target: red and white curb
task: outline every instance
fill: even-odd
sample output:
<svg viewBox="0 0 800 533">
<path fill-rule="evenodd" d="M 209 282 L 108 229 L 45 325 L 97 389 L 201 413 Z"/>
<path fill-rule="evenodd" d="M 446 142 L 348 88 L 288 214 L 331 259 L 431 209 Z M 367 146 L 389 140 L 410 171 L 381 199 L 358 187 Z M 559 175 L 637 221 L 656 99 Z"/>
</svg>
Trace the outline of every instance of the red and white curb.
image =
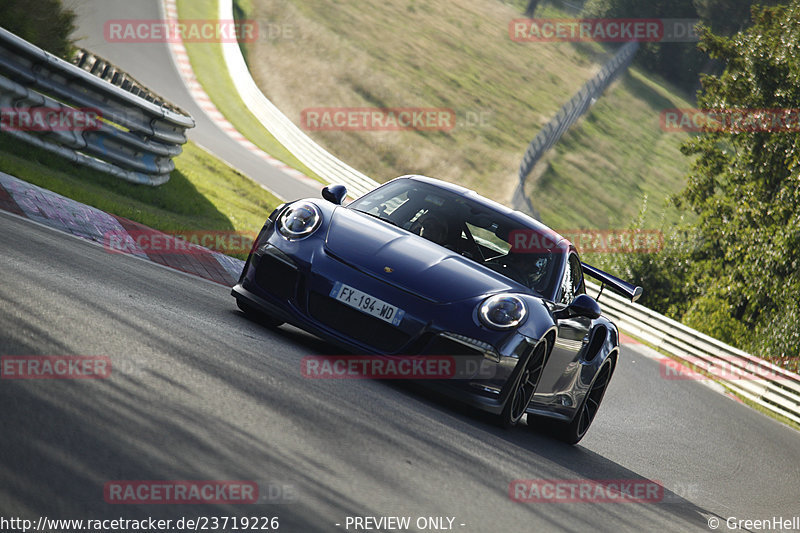
<svg viewBox="0 0 800 533">
<path fill-rule="evenodd" d="M 170 40 L 169 47 L 178 72 L 190 94 L 196 103 L 210 119 L 232 139 L 268 163 L 301 182 L 314 187 L 321 187 L 320 183 L 268 154 L 255 145 L 240 133 L 215 106 L 197 79 L 193 71 L 187 51 L 182 41 L 179 32 L 174 40 Z M 165 20 L 172 23 L 177 23 L 178 15 L 176 0 L 162 0 L 162 4 Z"/>
<path fill-rule="evenodd" d="M 122 237 L 145 232 L 150 235 L 159 235 L 162 239 L 175 241 L 175 237 L 155 231 L 143 225 L 84 204 L 16 178 L 0 171 L 0 209 L 43 225 L 105 246 L 107 237 L 112 235 L 128 243 L 124 253 L 227 286 L 233 285 L 241 273 L 244 262 L 221 253 L 198 247 L 198 253 L 169 254 L 143 250 L 136 243 L 135 239 Z M 121 253 L 110 249 L 109 253 Z"/>
</svg>

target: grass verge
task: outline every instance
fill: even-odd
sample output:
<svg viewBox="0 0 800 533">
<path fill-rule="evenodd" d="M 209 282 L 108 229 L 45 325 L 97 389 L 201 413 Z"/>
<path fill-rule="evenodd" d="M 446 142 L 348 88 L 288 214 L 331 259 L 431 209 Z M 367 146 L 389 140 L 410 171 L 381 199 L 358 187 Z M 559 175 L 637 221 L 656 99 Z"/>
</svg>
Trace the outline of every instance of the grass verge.
<svg viewBox="0 0 800 533">
<path fill-rule="evenodd" d="M 638 69 L 631 69 L 618 79 L 576 124 L 570 129 L 537 166 L 540 174 L 529 176 L 527 190 L 535 207 L 540 208 L 545 222 L 555 228 L 627 228 L 635 219 L 645 228 L 666 228 L 680 221 L 681 213 L 668 199 L 685 186 L 690 160 L 679 152 L 679 146 L 688 134 L 662 131 L 659 121 L 661 109 L 688 108 L 692 105 L 664 83 L 646 76 Z M 646 198 L 648 209 L 641 213 Z"/>
<path fill-rule="evenodd" d="M 235 86 L 229 75 L 220 43 L 208 42 L 184 43 L 190 59 L 195 76 L 216 107 L 241 134 L 265 152 L 302 173 L 323 183 L 328 184 L 302 163 L 276 139 L 265 128 L 249 110 L 239 96 Z M 218 0 L 177 0 L 177 6 L 180 19 L 203 20 L 218 19 Z"/>
<path fill-rule="evenodd" d="M 167 183 L 158 187 L 136 185 L 72 163 L 50 153 L 4 135 L 0 140 L 0 170 L 18 178 L 104 211 L 127 218 L 165 232 L 199 230 L 257 232 L 272 209 L 281 203 L 279 199 L 245 176 L 191 142 L 184 146 L 184 152 L 175 159 L 176 167 Z M 243 258 L 241 253 L 233 256 Z"/>
<path fill-rule="evenodd" d="M 456 117 L 455 129 L 436 131 L 387 131 L 363 126 L 362 131 L 312 131 L 308 134 L 345 162 L 380 181 L 405 173 L 422 173 L 467 186 L 502 203 L 509 203 L 518 181 L 517 172 L 528 143 L 555 114 L 615 53 L 620 46 L 594 43 L 514 42 L 509 34 L 509 22 L 522 16 L 523 3 L 492 0 L 378 2 L 365 9 L 359 1 L 289 0 L 284 2 L 239 0 L 248 17 L 288 30 L 247 44 L 250 70 L 261 88 L 288 117 L 299 124 L 304 109 L 318 107 L 386 108 L 413 107 L 452 109 Z M 660 112 L 667 107 L 692 107 L 677 89 L 635 70 L 618 80 L 537 167 L 527 190 L 545 223 L 557 229 L 626 227 L 636 217 L 645 194 L 651 207 L 645 219 L 645 228 L 677 220 L 677 214 L 666 207 L 665 200 L 683 187 L 690 162 L 678 150 L 687 133 L 663 133 L 659 123 Z M 547 6 L 538 16 L 554 17 L 566 15 Z"/>
</svg>

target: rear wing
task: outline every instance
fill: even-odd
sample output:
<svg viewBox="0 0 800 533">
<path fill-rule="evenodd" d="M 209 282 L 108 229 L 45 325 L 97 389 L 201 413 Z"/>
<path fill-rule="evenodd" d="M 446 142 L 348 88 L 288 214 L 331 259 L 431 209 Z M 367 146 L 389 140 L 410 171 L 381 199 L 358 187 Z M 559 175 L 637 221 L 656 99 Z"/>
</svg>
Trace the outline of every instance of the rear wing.
<svg viewBox="0 0 800 533">
<path fill-rule="evenodd" d="M 601 290 L 598 295 L 598 299 L 606 285 L 613 291 L 628 298 L 633 302 L 639 299 L 643 292 L 642 287 L 637 286 L 625 281 L 585 263 L 582 263 L 583 272 L 587 275 L 601 282 Z"/>
</svg>

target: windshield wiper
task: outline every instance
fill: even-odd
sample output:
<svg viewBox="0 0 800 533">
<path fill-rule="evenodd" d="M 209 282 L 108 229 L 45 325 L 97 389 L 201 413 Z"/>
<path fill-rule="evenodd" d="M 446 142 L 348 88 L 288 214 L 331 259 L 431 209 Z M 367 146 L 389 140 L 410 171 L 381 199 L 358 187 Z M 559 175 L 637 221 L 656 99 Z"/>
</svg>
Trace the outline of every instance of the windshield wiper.
<svg viewBox="0 0 800 533">
<path fill-rule="evenodd" d="M 379 215 L 360 210 L 354 209 L 354 211 L 365 214 L 372 217 L 386 222 L 390 224 L 399 228 L 404 229 L 404 228 L 395 222 L 388 218 L 382 217 Z"/>
</svg>

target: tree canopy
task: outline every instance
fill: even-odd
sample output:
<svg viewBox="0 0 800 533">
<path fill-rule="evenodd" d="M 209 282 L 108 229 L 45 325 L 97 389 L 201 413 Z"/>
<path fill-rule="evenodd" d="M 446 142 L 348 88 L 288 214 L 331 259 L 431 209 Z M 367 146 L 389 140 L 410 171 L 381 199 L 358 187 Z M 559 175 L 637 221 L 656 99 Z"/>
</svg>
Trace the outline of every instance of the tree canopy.
<svg viewBox="0 0 800 533">
<path fill-rule="evenodd" d="M 752 25 L 730 37 L 718 35 L 707 28 L 702 30 L 700 48 L 726 66 L 720 76 L 704 75 L 697 107 L 714 111 L 737 110 L 753 117 L 769 117 L 762 125 L 700 132 L 682 146 L 682 153 L 694 158 L 685 190 L 674 198 L 677 205 L 696 214 L 696 221 L 673 233 L 664 250 L 659 254 L 631 259 L 625 267 L 627 274 L 647 286 L 645 303 L 719 339 L 768 358 L 778 359 L 796 371 L 800 350 L 800 172 L 800 0 L 793 0 L 789 6 L 754 7 Z"/>
<path fill-rule="evenodd" d="M 750 7 L 757 0 L 649 0 L 645 2 L 638 0 L 588 0 L 584 7 L 584 17 L 687 19 L 698 19 L 718 35 L 729 36 L 743 29 L 750 23 Z M 702 72 L 714 72 L 715 66 L 692 42 L 647 42 L 642 44 L 636 58 L 638 64 L 690 92 L 697 90 L 698 75 Z M 759 4 L 775 4 L 778 0 L 759 0 Z"/>
<path fill-rule="evenodd" d="M 753 349 L 766 348 L 772 355 L 797 356 L 800 351 L 800 154 L 800 77 L 800 0 L 796 0 L 789 6 L 753 9 L 753 27 L 728 38 L 704 32 L 701 48 L 726 63 L 723 75 L 703 77 L 703 91 L 698 100 L 699 107 L 707 109 L 745 109 L 751 115 L 784 116 L 787 120 L 755 128 L 762 131 L 707 132 L 687 142 L 682 149 L 685 154 L 698 156 L 690 171 L 688 187 L 676 200 L 700 215 L 694 230 L 702 237 L 704 261 L 696 276 L 696 292 L 703 292 L 686 314 L 689 322 L 702 323 L 705 303 L 723 304 L 732 319 L 745 326 L 746 332 L 714 323 L 709 327 L 721 329 L 718 333 L 740 343 L 751 344 Z"/>
<path fill-rule="evenodd" d="M 0 18 L 0 26 L 57 56 L 67 59 L 72 51 L 72 44 L 70 36 L 74 29 L 75 15 L 73 11 L 64 7 L 61 0 L 2 0 L 2 18 Z"/>
</svg>

